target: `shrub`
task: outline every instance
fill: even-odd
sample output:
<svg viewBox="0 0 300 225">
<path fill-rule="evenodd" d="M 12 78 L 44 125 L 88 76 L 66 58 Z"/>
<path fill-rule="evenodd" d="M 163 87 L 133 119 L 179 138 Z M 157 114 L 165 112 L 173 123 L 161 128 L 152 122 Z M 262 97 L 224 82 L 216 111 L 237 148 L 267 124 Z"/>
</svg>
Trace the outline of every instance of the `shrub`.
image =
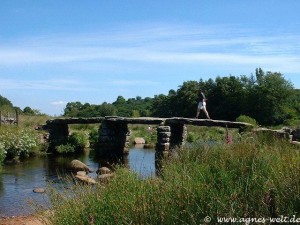
<svg viewBox="0 0 300 225">
<path fill-rule="evenodd" d="M 55 147 L 56 152 L 60 154 L 67 154 L 74 153 L 75 151 L 75 147 L 72 145 L 68 143 L 66 144 L 62 144 Z"/>
<path fill-rule="evenodd" d="M 251 124 L 255 126 L 258 126 L 258 124 L 256 120 L 255 119 L 245 115 L 240 115 L 240 116 L 236 118 L 236 122 L 243 122 Z"/>
<path fill-rule="evenodd" d="M 95 146 L 97 145 L 99 137 L 99 133 L 97 128 L 92 129 L 89 133 L 89 139 L 90 145 L 94 147 Z"/>
<path fill-rule="evenodd" d="M 6 156 L 6 152 L 4 144 L 0 142 L 0 168 L 1 166 L 1 165 L 3 162 Z"/>
<path fill-rule="evenodd" d="M 24 158 L 29 156 L 31 152 L 33 152 L 38 146 L 38 139 L 37 134 L 32 131 L 33 130 L 25 129 L 20 129 L 16 127 L 5 127 L 5 129 L 1 129 L 0 132 L 0 142 L 4 148 L 6 152 L 6 159 L 12 159 L 17 157 L 21 157 Z"/>
<path fill-rule="evenodd" d="M 188 132 L 187 138 L 187 142 L 191 143 L 195 141 L 196 139 L 195 133 L 193 132 Z"/>
<path fill-rule="evenodd" d="M 73 132 L 70 136 L 68 142 L 70 145 L 74 146 L 76 150 L 82 150 L 86 147 L 87 147 L 89 143 L 88 136 L 86 132 Z"/>
<path fill-rule="evenodd" d="M 300 119 L 288 119 L 286 120 L 285 120 L 283 124 L 287 126 L 298 127 L 300 127 Z"/>
</svg>

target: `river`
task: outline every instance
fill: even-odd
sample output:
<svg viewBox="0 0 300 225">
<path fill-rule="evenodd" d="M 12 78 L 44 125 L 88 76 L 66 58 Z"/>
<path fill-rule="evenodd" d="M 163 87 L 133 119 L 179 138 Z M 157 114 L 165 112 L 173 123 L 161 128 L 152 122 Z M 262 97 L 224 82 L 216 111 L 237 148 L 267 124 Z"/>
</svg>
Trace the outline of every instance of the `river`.
<svg viewBox="0 0 300 225">
<path fill-rule="evenodd" d="M 47 189 L 44 194 L 32 192 L 34 188 L 46 188 L 47 183 L 60 183 L 60 178 L 71 174 L 66 168 L 73 159 L 77 159 L 85 163 L 91 170 L 96 171 L 101 163 L 100 164 L 101 159 L 96 159 L 93 156 L 92 151 L 86 151 L 85 153 L 79 156 L 58 156 L 48 155 L 33 157 L 19 164 L 13 165 L 4 165 L 0 174 L 0 217 L 5 216 L 10 216 L 27 215 L 33 213 L 34 209 L 30 206 L 30 202 L 33 202 L 41 204 L 47 204 Z M 155 149 L 146 149 L 136 146 L 130 149 L 128 156 L 125 157 L 123 161 L 130 169 L 137 172 L 142 178 L 153 176 L 155 176 Z M 96 177 L 96 172 L 88 174 L 92 177 Z"/>
</svg>

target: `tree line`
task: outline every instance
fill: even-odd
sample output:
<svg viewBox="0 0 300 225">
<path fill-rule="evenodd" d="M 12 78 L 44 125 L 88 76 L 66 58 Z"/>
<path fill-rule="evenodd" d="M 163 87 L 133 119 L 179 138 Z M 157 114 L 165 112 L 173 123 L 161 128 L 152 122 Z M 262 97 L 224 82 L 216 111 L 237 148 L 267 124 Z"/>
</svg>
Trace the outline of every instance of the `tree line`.
<svg viewBox="0 0 300 225">
<path fill-rule="evenodd" d="M 213 79 L 194 81 L 186 81 L 175 90 L 169 90 L 168 94 L 160 94 L 156 95 L 152 98 L 148 97 L 144 98 L 138 96 L 134 98 L 130 98 L 126 100 L 123 96 L 118 96 L 116 100 L 112 103 L 93 104 L 77 102 L 68 102 L 64 110 L 63 116 L 70 117 L 98 117 L 111 116 L 134 117 L 146 116 L 161 117 L 187 117 L 191 118 L 195 117 L 198 101 L 198 93 L 200 89 L 204 90 L 207 100 L 207 109 L 212 119 L 235 121 L 241 114 L 255 119 L 259 124 L 264 125 L 292 124 L 300 120 L 300 90 L 294 88 L 292 83 L 284 78 L 283 74 L 276 72 L 264 72 L 261 68 L 257 68 L 255 74 L 223 77 L 217 77 Z M 10 101 L 0 95 L 0 110 L 14 109 L 21 113 L 28 115 L 41 115 L 40 111 L 25 107 L 22 111 L 19 107 L 14 107 Z M 205 118 L 203 112 L 199 117 Z"/>
<path fill-rule="evenodd" d="M 139 97 L 126 99 L 119 95 L 114 103 L 109 103 L 105 102 L 100 105 L 95 105 L 87 103 L 83 104 L 79 102 L 68 102 L 64 111 L 64 116 L 92 117 L 95 116 L 113 116 L 136 117 L 142 116 L 165 117 L 187 117 L 191 118 L 195 117 L 196 112 L 199 88 L 204 90 L 207 98 L 207 108 L 212 119 L 233 121 L 241 115 L 245 115 L 254 119 L 261 125 L 274 125 L 286 123 L 290 123 L 294 120 L 300 119 L 300 90 L 294 89 L 293 84 L 285 79 L 282 73 L 274 72 L 264 72 L 261 68 L 257 68 L 254 75 L 246 76 L 246 75 L 222 77 L 216 77 L 215 81 L 213 79 L 194 81 L 186 81 L 175 90 L 169 90 L 167 95 L 162 94 L 156 95 L 152 98 L 148 97 L 144 98 Z"/>
<path fill-rule="evenodd" d="M 36 109 L 32 109 L 31 107 L 27 106 L 22 110 L 21 108 L 14 106 L 12 102 L 6 98 L 0 95 L 0 111 L 5 114 L 8 113 L 13 114 L 16 112 L 20 114 L 32 116 L 35 115 L 46 115 L 42 113 L 40 111 Z"/>
</svg>

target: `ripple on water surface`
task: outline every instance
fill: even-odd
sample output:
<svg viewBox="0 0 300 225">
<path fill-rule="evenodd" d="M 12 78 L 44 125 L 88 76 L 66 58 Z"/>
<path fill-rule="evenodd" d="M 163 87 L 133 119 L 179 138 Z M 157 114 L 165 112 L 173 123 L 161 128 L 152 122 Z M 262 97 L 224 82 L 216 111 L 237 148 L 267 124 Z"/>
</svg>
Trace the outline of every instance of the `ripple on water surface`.
<svg viewBox="0 0 300 225">
<path fill-rule="evenodd" d="M 16 165 L 7 165 L 2 168 L 2 172 L 0 172 L 0 216 L 13 216 L 29 214 L 35 212 L 30 206 L 30 202 L 33 202 L 45 205 L 49 205 L 48 201 L 47 192 L 43 193 L 34 193 L 32 189 L 39 188 L 45 188 L 48 180 L 55 183 L 60 183 L 60 176 L 68 174 L 66 167 L 68 164 L 74 157 L 55 157 L 47 155 L 47 156 L 36 157 Z M 141 146 L 136 148 L 131 148 L 125 161 L 129 164 L 130 169 L 136 171 L 143 178 L 155 175 L 155 149 L 143 149 Z M 100 164 L 88 152 L 83 155 L 75 157 L 86 164 L 91 170 L 96 171 Z M 95 172 L 89 176 L 96 176 Z"/>
</svg>

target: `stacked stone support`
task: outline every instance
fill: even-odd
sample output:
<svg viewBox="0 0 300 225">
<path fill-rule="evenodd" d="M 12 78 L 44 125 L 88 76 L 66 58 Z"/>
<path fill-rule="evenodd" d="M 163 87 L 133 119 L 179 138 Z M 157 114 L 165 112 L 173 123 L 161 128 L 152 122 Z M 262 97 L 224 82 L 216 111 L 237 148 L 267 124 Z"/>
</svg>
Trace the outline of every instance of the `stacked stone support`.
<svg viewBox="0 0 300 225">
<path fill-rule="evenodd" d="M 49 136 L 50 148 L 54 148 L 59 145 L 67 142 L 69 135 L 69 129 L 68 124 L 62 124 L 56 123 L 58 124 L 48 124 L 47 127 L 49 134 Z"/>
<path fill-rule="evenodd" d="M 157 141 L 156 145 L 155 162 L 156 170 L 158 174 L 161 168 L 161 160 L 163 157 L 167 157 L 169 155 L 170 145 L 171 134 L 171 130 L 170 126 L 159 126 L 157 129 Z"/>
<path fill-rule="evenodd" d="M 292 133 L 293 137 L 292 135 L 292 141 L 300 141 L 300 128 L 298 128 L 294 130 L 293 129 Z"/>
<path fill-rule="evenodd" d="M 187 136 L 187 129 L 186 125 L 182 124 L 172 124 L 171 127 L 171 131 L 170 146 L 171 149 L 175 149 L 174 148 L 183 146 L 185 144 Z"/>
<path fill-rule="evenodd" d="M 170 149 L 170 144 L 171 130 L 170 126 L 159 126 L 157 129 L 157 139 L 156 150 L 159 152 L 169 151 Z"/>
<path fill-rule="evenodd" d="M 129 149 L 129 145 L 130 133 L 128 129 L 127 123 L 111 121 L 102 121 L 100 128 L 99 135 L 99 146 L 104 153 L 110 155 L 117 155 L 128 154 Z"/>
</svg>

